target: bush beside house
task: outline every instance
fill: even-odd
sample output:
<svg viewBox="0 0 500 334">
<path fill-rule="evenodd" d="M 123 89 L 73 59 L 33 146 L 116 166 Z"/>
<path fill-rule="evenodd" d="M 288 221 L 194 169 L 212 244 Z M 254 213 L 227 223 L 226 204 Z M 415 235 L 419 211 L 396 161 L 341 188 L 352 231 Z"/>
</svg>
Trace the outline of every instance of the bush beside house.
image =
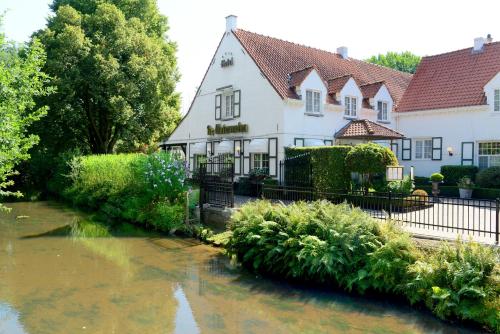
<svg viewBox="0 0 500 334">
<path fill-rule="evenodd" d="M 421 303 L 443 319 L 459 319 L 477 322 L 499 332 L 500 287 L 499 272 L 499 253 L 497 249 L 470 243 L 457 242 L 454 246 L 444 242 L 440 248 L 426 251 L 418 249 L 409 236 L 389 222 L 380 223 L 361 210 L 344 204 L 334 205 L 326 201 L 307 203 L 300 202 L 287 206 L 266 201 L 256 201 L 244 205 L 241 210 L 233 215 L 230 227 L 232 233 L 226 246 L 229 253 L 234 256 L 245 266 L 257 272 L 279 276 L 294 280 L 325 284 L 359 292 L 374 291 L 404 296 L 412 303 Z"/>
<path fill-rule="evenodd" d="M 450 165 L 443 165 L 440 172 L 444 177 L 444 185 L 456 186 L 459 181 L 464 177 L 468 177 L 472 180 L 475 180 L 476 175 L 478 172 L 478 166 Z"/>
<path fill-rule="evenodd" d="M 91 211 L 95 211 L 100 219 L 113 223 L 124 220 L 148 226 L 166 232 L 172 232 L 183 228 L 185 216 L 185 192 L 187 188 L 185 182 L 185 166 L 183 162 L 166 153 L 156 153 L 151 155 L 137 154 L 97 155 L 73 158 L 70 163 L 69 180 L 69 185 L 61 191 L 61 196 L 76 206 Z"/>
</svg>

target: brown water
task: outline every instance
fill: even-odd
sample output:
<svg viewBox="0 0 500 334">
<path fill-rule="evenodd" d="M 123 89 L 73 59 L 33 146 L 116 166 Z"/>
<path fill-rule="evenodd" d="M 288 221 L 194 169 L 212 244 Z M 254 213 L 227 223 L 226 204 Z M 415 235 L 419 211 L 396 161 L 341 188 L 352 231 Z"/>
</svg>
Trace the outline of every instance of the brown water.
<svg viewBox="0 0 500 334">
<path fill-rule="evenodd" d="M 13 212 L 0 215 L 0 334 L 41 333 L 180 333 L 404 333 L 471 333 L 471 331 L 445 324 L 427 313 L 416 311 L 405 305 L 304 288 L 293 287 L 249 274 L 233 266 L 215 249 L 191 239 L 169 238 L 129 229 L 111 238 L 75 238 L 68 235 L 68 227 L 78 214 L 74 212 L 54 203 L 12 203 Z M 16 219 L 20 214 L 29 218 Z"/>
</svg>

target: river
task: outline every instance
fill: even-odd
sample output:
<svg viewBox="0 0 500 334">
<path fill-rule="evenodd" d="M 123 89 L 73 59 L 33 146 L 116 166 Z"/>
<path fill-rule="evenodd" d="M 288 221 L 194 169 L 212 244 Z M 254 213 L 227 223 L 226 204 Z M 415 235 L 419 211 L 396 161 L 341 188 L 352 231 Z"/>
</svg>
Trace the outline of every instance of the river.
<svg viewBox="0 0 500 334">
<path fill-rule="evenodd" d="M 82 215 L 59 204 L 50 202 L 11 203 L 12 212 L 0 214 L 0 334 L 119 333 L 183 333 L 360 333 L 473 333 L 472 329 L 465 329 L 442 322 L 428 313 L 416 310 L 403 303 L 348 295 L 343 293 L 290 285 L 253 275 L 230 263 L 220 250 L 200 243 L 193 239 L 167 237 L 128 226 L 114 233 L 112 237 L 86 238 L 72 236 L 70 227 Z"/>
</svg>

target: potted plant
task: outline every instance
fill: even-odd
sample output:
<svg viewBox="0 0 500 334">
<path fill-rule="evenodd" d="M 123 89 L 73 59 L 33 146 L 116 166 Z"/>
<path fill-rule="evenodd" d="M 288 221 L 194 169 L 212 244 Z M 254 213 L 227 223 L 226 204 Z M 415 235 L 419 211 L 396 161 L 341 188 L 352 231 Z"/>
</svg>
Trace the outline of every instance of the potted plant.
<svg viewBox="0 0 500 334">
<path fill-rule="evenodd" d="M 461 178 L 457 184 L 458 188 L 459 188 L 460 198 L 465 199 L 469 199 L 472 197 L 473 187 L 474 189 L 474 184 L 471 179 L 467 176 L 465 176 Z"/>
<path fill-rule="evenodd" d="M 438 173 L 433 173 L 430 177 L 430 179 L 432 183 L 432 193 L 434 197 L 436 197 L 438 196 L 440 192 L 439 188 L 439 184 L 443 182 L 444 178 L 444 177 L 442 174 Z"/>
</svg>

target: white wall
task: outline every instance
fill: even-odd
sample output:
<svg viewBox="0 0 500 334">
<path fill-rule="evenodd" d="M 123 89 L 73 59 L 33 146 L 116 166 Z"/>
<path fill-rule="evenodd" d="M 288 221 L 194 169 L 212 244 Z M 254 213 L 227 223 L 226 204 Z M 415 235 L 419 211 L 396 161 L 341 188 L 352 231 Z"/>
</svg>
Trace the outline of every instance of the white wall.
<svg viewBox="0 0 500 334">
<path fill-rule="evenodd" d="M 478 142 L 495 140 L 500 142 L 500 113 L 496 114 L 491 112 L 489 106 L 475 106 L 473 107 L 466 107 L 435 110 L 395 113 L 396 130 L 403 133 L 407 137 L 412 139 L 412 160 L 408 161 L 404 161 L 400 159 L 400 163 L 406 167 L 415 166 L 415 175 L 420 176 L 428 176 L 435 172 L 439 172 L 442 165 L 460 165 L 462 156 L 461 147 L 461 142 L 474 142 L 474 164 L 478 165 L 477 151 L 478 153 Z M 429 138 L 432 137 L 443 137 L 442 152 L 442 160 L 435 161 L 429 160 L 415 160 L 415 147 L 414 140 L 417 138 Z M 450 146 L 453 150 L 453 156 L 449 156 L 447 149 Z M 401 143 L 399 143 L 399 157 L 401 157 Z"/>
<path fill-rule="evenodd" d="M 496 89 L 500 89 L 500 72 L 499 72 L 485 85 L 484 90 L 489 107 L 491 112 L 494 112 L 494 90 Z"/>
</svg>

